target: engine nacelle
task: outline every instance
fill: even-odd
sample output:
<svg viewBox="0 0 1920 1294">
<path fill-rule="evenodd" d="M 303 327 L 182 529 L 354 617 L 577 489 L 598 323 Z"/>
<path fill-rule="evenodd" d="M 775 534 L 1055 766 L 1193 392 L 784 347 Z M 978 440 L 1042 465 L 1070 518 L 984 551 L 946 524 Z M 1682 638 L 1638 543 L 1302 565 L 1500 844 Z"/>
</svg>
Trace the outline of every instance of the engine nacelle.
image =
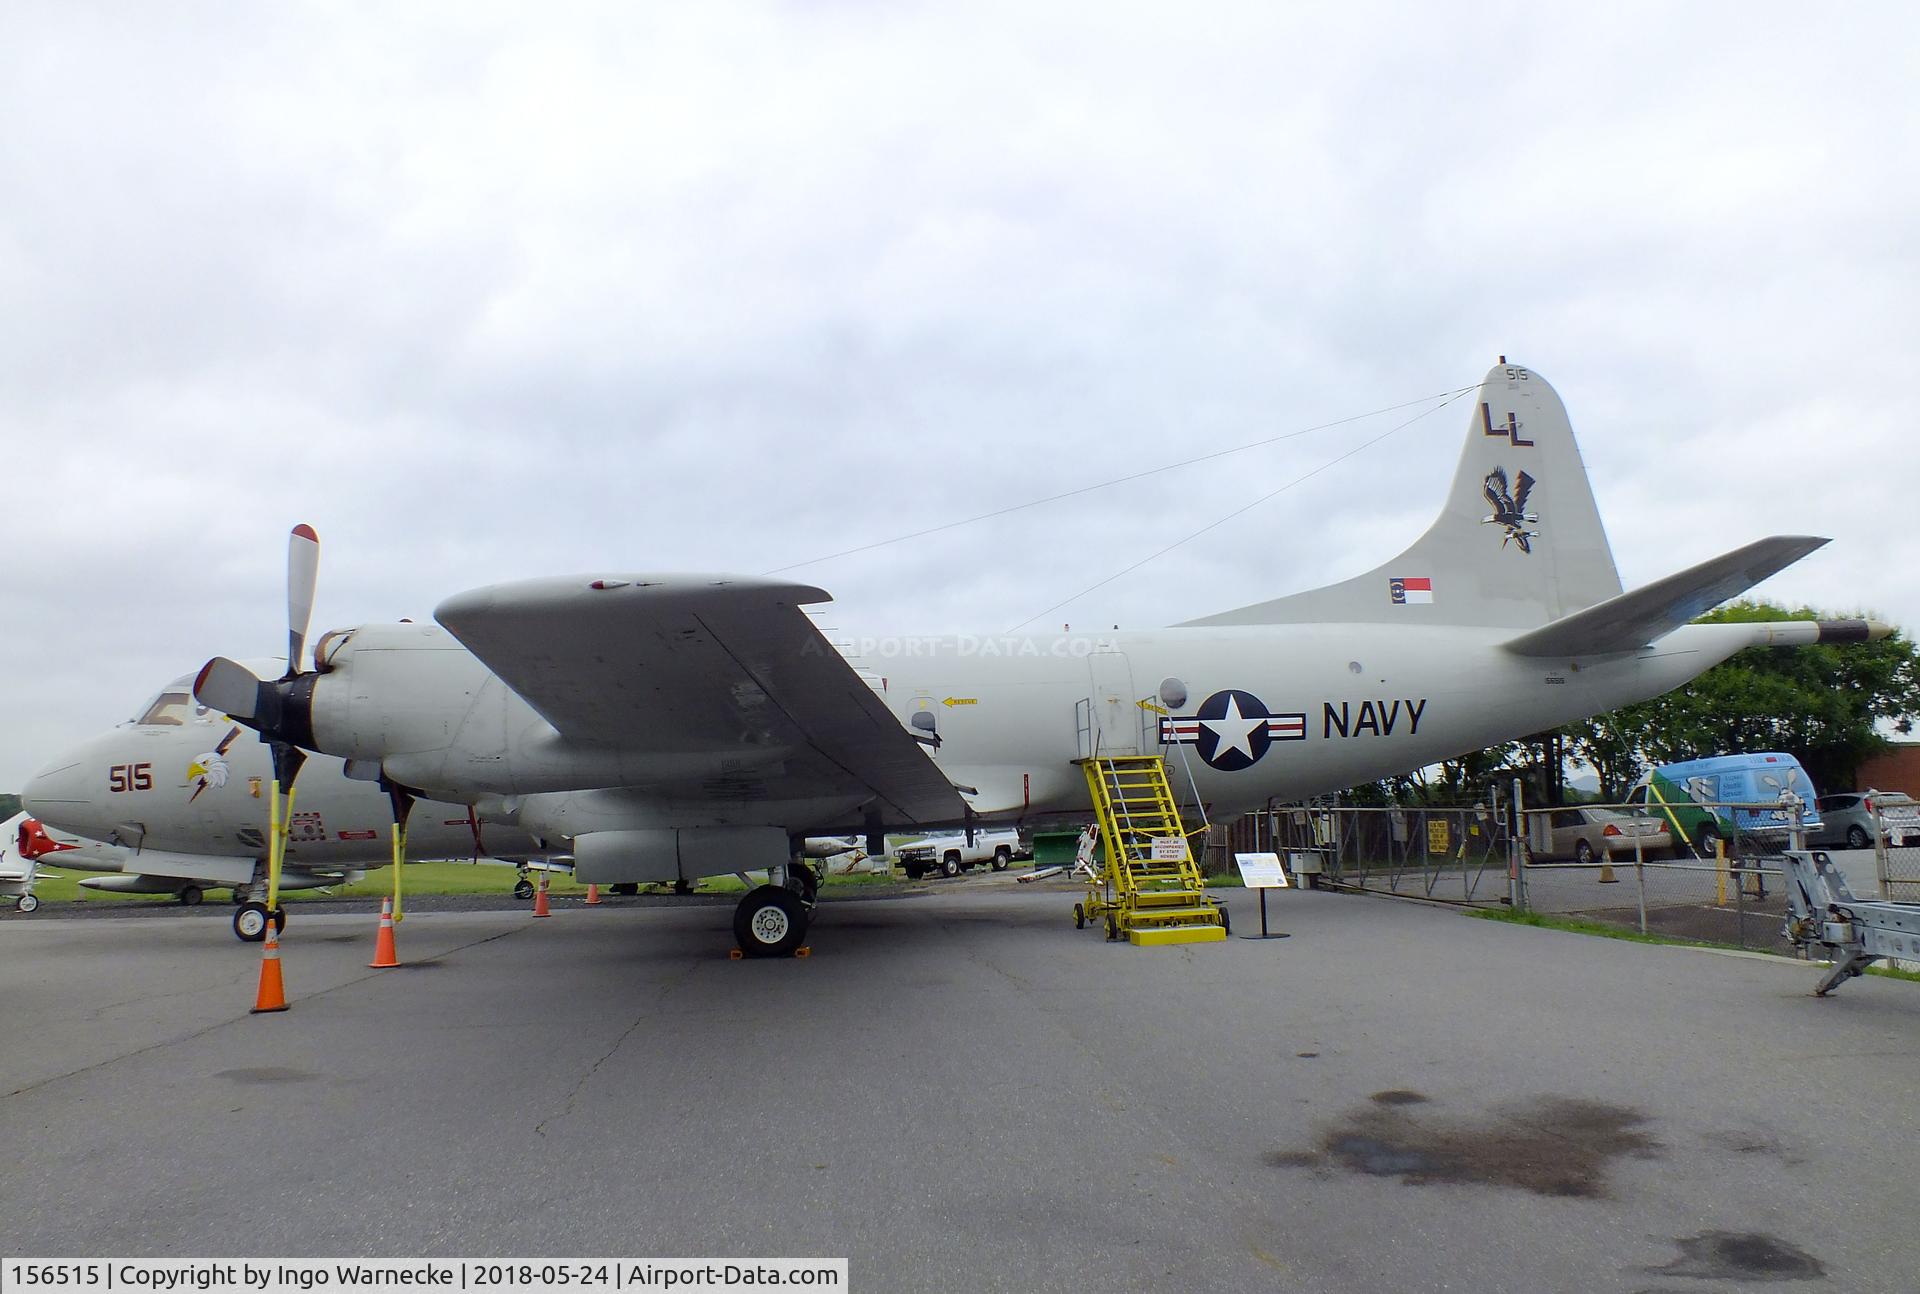
<svg viewBox="0 0 1920 1294">
<path fill-rule="evenodd" d="M 368 624 L 343 633 L 330 633 L 322 638 L 318 673 L 313 676 L 310 706 L 313 748 L 344 758 L 377 761 L 402 753 L 441 751 L 454 744 L 466 726 L 476 697 L 492 678 L 490 672 L 442 628 L 433 624 Z M 504 731 L 470 734 L 496 758 L 503 752 Z"/>
</svg>

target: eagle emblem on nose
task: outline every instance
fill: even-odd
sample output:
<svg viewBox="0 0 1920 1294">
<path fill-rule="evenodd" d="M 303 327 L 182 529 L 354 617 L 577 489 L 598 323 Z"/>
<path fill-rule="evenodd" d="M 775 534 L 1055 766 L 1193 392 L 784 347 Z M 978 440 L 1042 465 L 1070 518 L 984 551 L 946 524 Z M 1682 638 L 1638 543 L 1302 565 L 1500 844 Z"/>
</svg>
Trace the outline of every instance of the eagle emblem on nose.
<svg viewBox="0 0 1920 1294">
<path fill-rule="evenodd" d="M 239 735 L 240 730 L 236 725 L 226 736 L 215 749 L 197 755 L 187 768 L 187 777 L 195 782 L 193 793 L 189 798 L 190 804 L 205 790 L 222 788 L 229 782 L 230 770 L 225 758 L 226 752 Z"/>
<path fill-rule="evenodd" d="M 1527 527 L 1539 524 L 1538 515 L 1526 512 L 1526 506 L 1536 481 L 1525 470 L 1520 471 L 1515 487 L 1509 493 L 1509 480 L 1504 468 L 1496 466 L 1483 480 L 1483 493 L 1495 511 L 1483 519 L 1483 523 L 1504 526 L 1502 548 L 1512 541 L 1523 553 L 1531 553 L 1531 538 L 1540 533 Z"/>
</svg>

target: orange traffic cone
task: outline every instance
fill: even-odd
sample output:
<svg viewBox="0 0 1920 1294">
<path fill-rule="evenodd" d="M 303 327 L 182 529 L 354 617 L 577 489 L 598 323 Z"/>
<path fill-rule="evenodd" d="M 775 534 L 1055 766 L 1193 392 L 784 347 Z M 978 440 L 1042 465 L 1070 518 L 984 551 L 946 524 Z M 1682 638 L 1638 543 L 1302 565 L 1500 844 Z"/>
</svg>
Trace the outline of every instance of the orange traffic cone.
<svg viewBox="0 0 1920 1294">
<path fill-rule="evenodd" d="M 396 950 L 391 898 L 383 898 L 374 959 L 370 964 L 370 968 L 388 968 L 400 966 Z"/>
<path fill-rule="evenodd" d="M 532 916 L 538 918 L 551 916 L 548 897 L 548 886 L 546 878 L 543 876 L 541 883 L 537 888 Z"/>
<path fill-rule="evenodd" d="M 585 901 L 585 905 L 589 906 L 600 905 L 602 901 L 600 897 L 598 887 L 596 883 L 589 883 L 587 890 L 587 895 Z"/>
<path fill-rule="evenodd" d="M 288 1010 L 282 975 L 276 926 L 270 918 L 267 926 L 263 948 L 263 957 L 255 1007 L 251 1009 L 252 1013 L 264 1013 Z"/>
</svg>

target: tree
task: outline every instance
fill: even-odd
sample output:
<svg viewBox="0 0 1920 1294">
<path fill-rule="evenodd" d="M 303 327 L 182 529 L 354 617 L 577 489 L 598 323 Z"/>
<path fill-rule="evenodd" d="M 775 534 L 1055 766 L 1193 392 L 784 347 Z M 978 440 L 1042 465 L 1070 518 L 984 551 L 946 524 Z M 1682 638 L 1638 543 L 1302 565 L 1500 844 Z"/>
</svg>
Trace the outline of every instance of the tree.
<svg viewBox="0 0 1920 1294">
<path fill-rule="evenodd" d="M 1595 716 L 1566 725 L 1567 748 L 1571 754 L 1594 769 L 1600 781 L 1599 799 L 1603 803 L 1622 803 L 1634 783 L 1647 766 L 1642 754 L 1647 741 L 1651 715 L 1644 703 Z"/>
</svg>

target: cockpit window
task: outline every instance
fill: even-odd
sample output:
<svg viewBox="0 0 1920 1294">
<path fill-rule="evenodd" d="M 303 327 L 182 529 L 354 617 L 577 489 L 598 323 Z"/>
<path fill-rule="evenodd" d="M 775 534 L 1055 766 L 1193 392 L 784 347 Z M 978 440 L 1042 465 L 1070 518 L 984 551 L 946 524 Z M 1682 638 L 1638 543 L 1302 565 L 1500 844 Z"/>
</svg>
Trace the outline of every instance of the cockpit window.
<svg viewBox="0 0 1920 1294">
<path fill-rule="evenodd" d="M 158 696 L 136 722 L 143 726 L 182 726 L 193 716 L 196 708 L 188 693 L 169 691 Z"/>
</svg>

